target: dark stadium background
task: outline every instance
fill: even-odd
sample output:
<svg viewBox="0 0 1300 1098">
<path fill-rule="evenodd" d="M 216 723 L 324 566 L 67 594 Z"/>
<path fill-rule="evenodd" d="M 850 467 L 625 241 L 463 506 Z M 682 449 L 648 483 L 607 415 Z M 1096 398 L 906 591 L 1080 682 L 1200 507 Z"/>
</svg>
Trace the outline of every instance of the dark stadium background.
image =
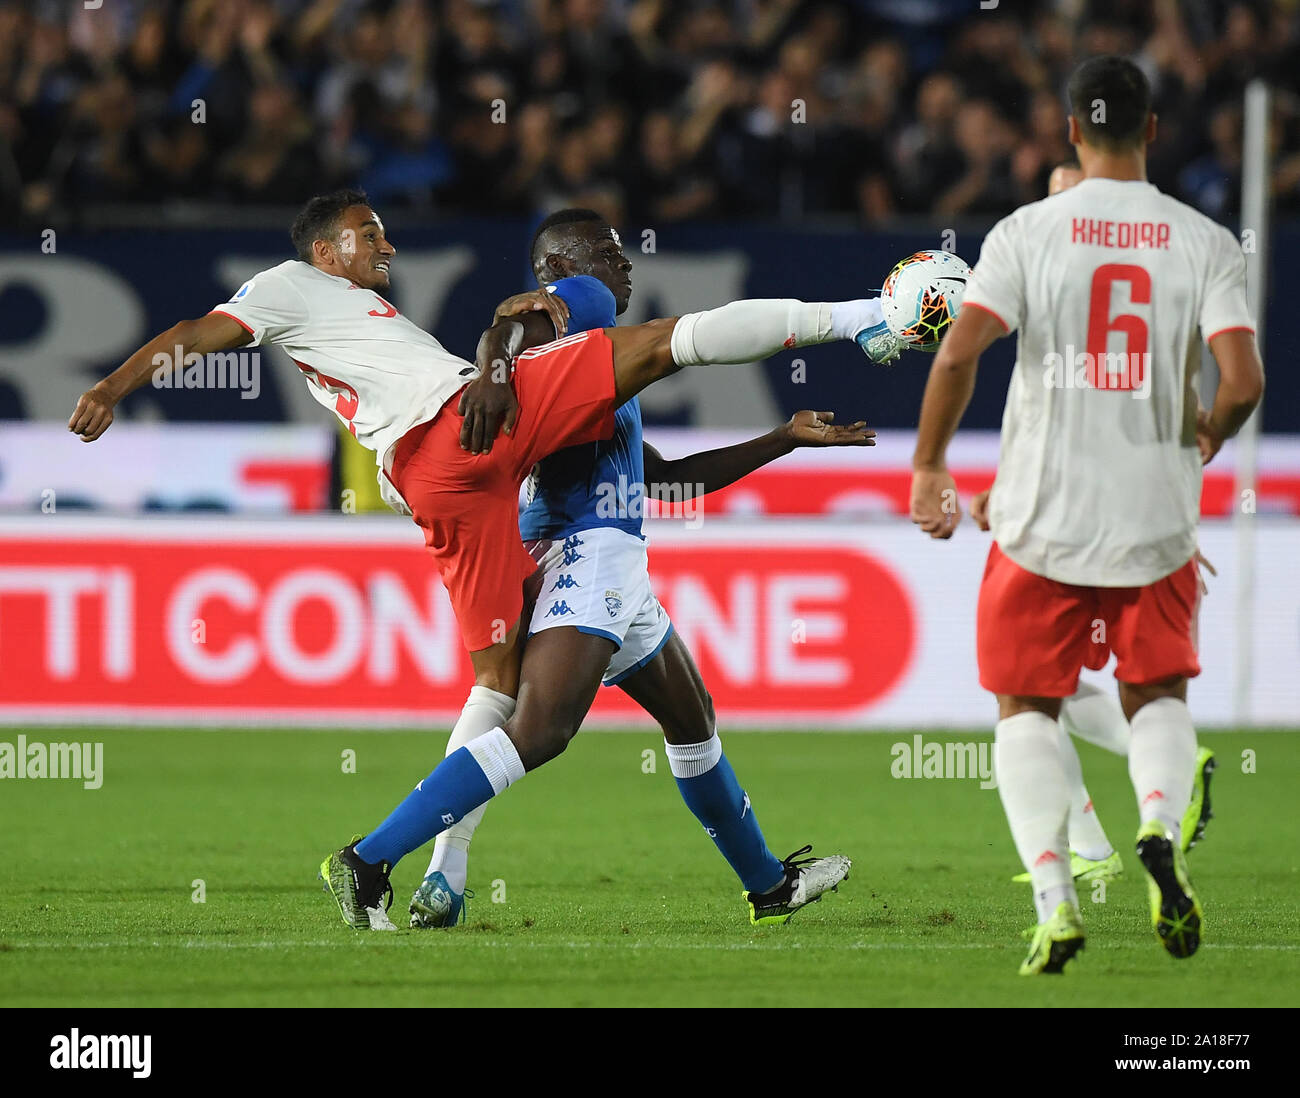
<svg viewBox="0 0 1300 1098">
<path fill-rule="evenodd" d="M 496 301 L 530 285 L 525 244 L 542 215 L 564 205 L 594 206 L 619 227 L 635 267 L 631 321 L 768 295 L 828 301 L 871 293 L 896 260 L 920 248 L 949 247 L 972 263 L 992 222 L 1044 194 L 1050 169 L 1066 157 L 1063 82 L 1078 59 L 1106 50 L 1133 55 L 1152 81 L 1160 127 L 1148 164 L 1152 182 L 1249 238 L 1256 228 L 1241 225 L 1244 88 L 1260 76 L 1271 85 L 1271 275 L 1262 335 L 1270 371 L 1259 463 L 1260 513 L 1300 515 L 1300 380 L 1290 302 L 1300 299 L 1300 272 L 1288 261 L 1300 234 L 1300 4 L 1196 0 L 1001 0 L 987 9 L 974 0 L 140 0 L 0 3 L 0 508 L 37 532 L 23 551 L 41 560 L 48 516 L 224 511 L 272 520 L 291 512 L 382 511 L 387 539 L 411 534 L 376 498 L 373 462 L 312 399 L 281 350 L 265 353 L 258 393 L 146 386 L 119 405 L 112 433 L 88 449 L 61 430 L 79 394 L 153 334 L 224 301 L 247 277 L 290 256 L 287 224 L 307 196 L 342 184 L 366 186 L 397 247 L 392 300 L 454 352 L 470 355 Z M 814 544 L 876 554 L 830 564 L 828 584 L 862 583 L 913 623 L 896 630 L 880 697 L 864 703 L 848 649 L 835 658 L 845 705 L 817 717 L 842 725 L 927 720 L 928 660 L 966 676 L 941 719 L 981 726 L 966 620 L 986 543 L 972 528 L 935 560 L 953 593 L 908 570 L 934 553 L 904 520 L 912 435 L 930 359 L 912 352 L 891 369 L 872 368 L 852 346 L 789 351 L 752 370 L 684 372 L 642 395 L 648 432 L 675 455 L 770 428 L 798 408 L 830 409 L 884 432 L 869 454 L 799 452 L 706 500 L 710 536 L 739 542 L 791 536 L 801 522 Z M 1283 660 L 1294 642 L 1290 588 L 1257 609 L 1238 561 L 1256 560 L 1226 522 L 1239 497 L 1231 446 L 1206 474 L 1206 538 L 1219 548 L 1229 598 L 1209 602 L 1206 645 L 1220 678 L 1199 683 L 1220 719 L 1243 715 L 1252 663 L 1241 639 L 1270 622 L 1261 651 Z M 952 459 L 965 498 L 991 481 L 1013 340 L 991 348 Z M 714 552 L 659 524 L 654 557 L 664 591 L 704 582 L 720 615 L 743 623 L 725 573 L 701 579 Z M 458 680 L 410 694 L 411 711 L 445 714 Z M 1272 534 L 1259 544 L 1261 585 L 1291 550 Z M 52 683 L 61 700 L 102 689 L 106 704 L 123 694 L 116 683 Z M 765 696 L 773 683 L 735 679 L 721 695 L 739 705 Z M 728 655 L 699 628 L 705 674 L 724 679 Z M 745 633 L 730 642 L 772 653 L 775 640 Z M 888 707 L 900 681 L 913 684 L 906 705 Z M 879 525 L 846 529 L 817 524 L 829 517 Z M 1262 710 L 1285 713 L 1285 686 Z M 950 632 L 952 653 L 927 647 Z"/>
</svg>

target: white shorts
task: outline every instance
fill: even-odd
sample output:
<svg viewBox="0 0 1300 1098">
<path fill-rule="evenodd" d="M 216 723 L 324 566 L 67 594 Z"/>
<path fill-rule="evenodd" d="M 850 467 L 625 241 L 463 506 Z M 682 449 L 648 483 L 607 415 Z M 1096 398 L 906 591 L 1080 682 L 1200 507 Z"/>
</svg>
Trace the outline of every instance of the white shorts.
<svg viewBox="0 0 1300 1098">
<path fill-rule="evenodd" d="M 624 531 L 610 528 L 595 528 L 560 539 L 526 543 L 528 550 L 544 569 L 541 587 L 530 623 L 529 636 L 553 627 L 573 626 L 581 632 L 607 637 L 618 646 L 603 676 L 604 685 L 613 686 L 650 662 L 666 644 L 672 632 L 672 623 L 650 587 L 646 541 Z"/>
</svg>

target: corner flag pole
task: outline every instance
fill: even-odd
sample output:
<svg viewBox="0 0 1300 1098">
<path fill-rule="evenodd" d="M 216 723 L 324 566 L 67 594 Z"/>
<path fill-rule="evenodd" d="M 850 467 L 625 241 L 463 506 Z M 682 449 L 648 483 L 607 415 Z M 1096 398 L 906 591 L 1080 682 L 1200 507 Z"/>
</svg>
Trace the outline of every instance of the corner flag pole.
<svg viewBox="0 0 1300 1098">
<path fill-rule="evenodd" d="M 1270 230 L 1270 186 L 1271 168 L 1268 135 L 1272 92 L 1264 81 L 1256 78 L 1247 86 L 1244 98 L 1241 225 L 1247 272 L 1247 299 L 1255 324 L 1257 344 L 1263 358 Z M 1234 516 L 1236 579 L 1233 712 L 1236 725 L 1250 724 L 1254 664 L 1256 475 L 1261 412 L 1258 407 L 1240 430 L 1236 442 L 1236 501 Z"/>
</svg>

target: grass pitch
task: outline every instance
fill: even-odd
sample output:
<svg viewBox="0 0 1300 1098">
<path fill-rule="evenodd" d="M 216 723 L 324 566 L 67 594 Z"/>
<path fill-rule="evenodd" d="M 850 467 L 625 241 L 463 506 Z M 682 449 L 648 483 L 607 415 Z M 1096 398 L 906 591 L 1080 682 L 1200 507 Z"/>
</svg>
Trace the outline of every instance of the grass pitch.
<svg viewBox="0 0 1300 1098">
<path fill-rule="evenodd" d="M 430 733 L 37 729 L 28 741 L 104 741 L 104 786 L 87 791 L 76 781 L 5 780 L 0 786 L 0 1006 L 944 1005 L 1300 1005 L 1300 960 L 1295 917 L 1300 893 L 1300 815 L 1294 811 L 1294 775 L 1300 772 L 1300 731 L 1204 735 L 1221 759 L 1212 790 L 1216 819 L 1188 860 L 1207 915 L 1203 946 L 1195 959 L 1175 963 L 1158 945 L 1148 922 L 1144 881 L 1131 847 L 1137 819 L 1123 759 L 1079 745 L 1093 801 L 1127 868 L 1100 901 L 1082 891 L 1088 946 L 1060 978 L 1021 979 L 1015 972 L 1026 948 L 1018 932 L 1034 920 L 1028 889 L 1008 880 L 1019 868 L 996 793 L 974 780 L 894 779 L 890 748 L 913 735 L 727 734 L 726 749 L 778 856 L 811 841 L 819 853 L 842 851 L 855 859 L 850 881 L 783 927 L 751 928 L 737 882 L 677 795 L 657 734 L 584 734 L 558 759 L 492 804 L 471 852 L 469 919 L 457 930 L 359 934 L 346 928 L 315 876 L 324 854 L 378 822 L 440 756 L 444 738 Z M 394 921 L 404 926 L 406 904 L 426 865 L 428 846 L 395 869 Z M 657 772 L 644 773 L 646 748 L 653 749 Z M 343 772 L 347 750 L 355 752 L 355 773 Z"/>
</svg>

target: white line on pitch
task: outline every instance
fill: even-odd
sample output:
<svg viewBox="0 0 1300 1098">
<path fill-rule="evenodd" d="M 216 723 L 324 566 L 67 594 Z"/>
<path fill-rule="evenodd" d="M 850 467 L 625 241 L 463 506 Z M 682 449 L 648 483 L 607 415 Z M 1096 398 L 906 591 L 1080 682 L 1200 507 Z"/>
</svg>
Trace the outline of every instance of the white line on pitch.
<svg viewBox="0 0 1300 1098">
<path fill-rule="evenodd" d="M 1020 948 L 1011 942 L 964 943 L 905 943 L 883 942 L 817 943 L 792 942 L 694 943 L 639 941 L 626 942 L 610 941 L 530 941 L 472 937 L 460 936 L 466 947 L 585 950 L 598 949 L 629 950 L 743 951 L 763 952 L 792 950 L 807 951 L 933 950 L 956 951 Z M 102 942 L 13 942 L 8 945 L 13 951 L 49 949 L 71 950 L 138 949 L 207 949 L 218 950 L 304 948 L 346 948 L 371 942 L 377 944 L 387 938 L 358 937 L 351 939 L 234 942 L 199 940 L 168 942 L 133 940 Z M 1262 944 L 1226 943 L 1204 943 L 1202 949 L 1214 951 L 1247 951 L 1292 952 L 1300 950 L 1298 943 Z M 1099 945 L 1102 951 L 1149 949 L 1151 944 L 1143 942 L 1109 942 Z"/>
</svg>

